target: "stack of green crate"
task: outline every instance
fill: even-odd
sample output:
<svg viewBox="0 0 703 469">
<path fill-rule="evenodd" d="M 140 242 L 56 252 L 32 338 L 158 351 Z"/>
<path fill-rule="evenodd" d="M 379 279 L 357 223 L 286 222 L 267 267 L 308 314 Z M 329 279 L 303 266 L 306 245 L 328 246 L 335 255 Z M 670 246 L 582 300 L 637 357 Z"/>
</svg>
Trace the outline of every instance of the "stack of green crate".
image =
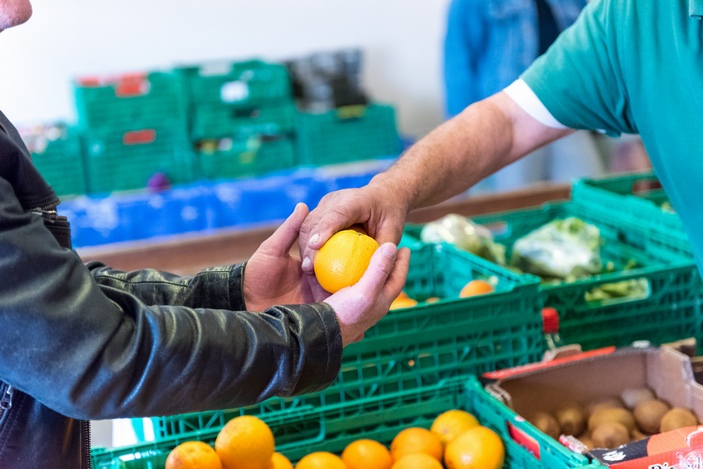
<svg viewBox="0 0 703 469">
<path fill-rule="evenodd" d="M 540 455 L 536 456 L 520 443 L 512 438 L 508 428 L 496 426 L 499 420 L 491 414 L 494 407 L 482 387 L 476 384 L 475 377 L 459 376 L 431 384 L 420 383 L 415 387 L 398 392 L 369 397 L 337 404 L 324 404 L 316 408 L 300 409 L 262 417 L 274 433 L 275 450 L 282 453 L 294 464 L 306 455 L 314 452 L 323 451 L 340 454 L 347 445 L 359 439 L 372 439 L 388 447 L 399 432 L 410 427 L 430 428 L 434 419 L 443 412 L 456 409 L 465 410 L 479 417 L 479 423 L 493 429 L 501 436 L 505 449 L 504 469 L 587 469 L 603 467 L 597 464 L 590 465 L 587 458 L 557 444 L 548 444 L 545 437 L 540 438 Z M 188 441 L 202 441 L 213 446 L 220 428 L 210 428 L 158 439 L 153 442 L 109 450 L 97 448 L 92 451 L 93 466 L 97 469 L 163 469 L 168 453 L 179 444 Z M 539 432 L 524 419 L 515 418 L 509 421 L 512 428 L 540 437 Z"/>
<path fill-rule="evenodd" d="M 296 107 L 293 99 L 290 78 L 287 70 L 283 64 L 265 62 L 260 59 L 236 62 L 221 61 L 192 66 L 177 67 L 176 71 L 184 78 L 189 99 L 189 128 L 190 138 L 196 150 L 200 176 L 207 178 L 232 178 L 262 174 L 273 170 L 290 168 L 295 164 L 294 149 L 292 137 L 294 130 Z"/>
<path fill-rule="evenodd" d="M 20 129 L 20 133 L 31 154 L 34 164 L 43 176 L 56 192 L 60 196 L 80 195 L 86 193 L 86 178 L 80 136 L 77 129 L 65 123 L 60 123 L 49 124 Z"/>
<path fill-rule="evenodd" d="M 598 178 L 584 178 L 575 182 L 572 193 L 574 203 L 595 214 L 616 215 L 623 226 L 629 226 L 636 230 L 648 230 L 650 237 L 659 238 L 674 250 L 684 253 L 692 253 L 692 248 L 680 217 L 676 212 L 653 170 L 642 172 L 614 175 Z"/>
<path fill-rule="evenodd" d="M 600 254 L 604 266 L 609 265 L 611 269 L 600 274 L 561 282 L 544 282 L 540 286 L 544 307 L 553 307 L 558 311 L 560 322 L 560 336 L 565 343 L 578 343 L 585 349 L 593 349 L 610 345 L 625 346 L 637 340 L 649 340 L 655 345 L 695 336 L 700 340 L 703 319 L 700 300 L 703 289 L 700 276 L 692 258 L 672 249 L 669 244 L 656 237 L 652 237 L 649 230 L 637 230 L 622 224 L 618 214 L 595 213 L 573 203 L 555 203 L 536 208 L 510 211 L 472 217 L 472 221 L 491 230 L 495 241 L 506 246 L 508 259 L 517 240 L 553 220 L 577 217 L 599 228 L 602 244 Z M 594 289 L 607 289 L 621 282 L 635 282 L 644 288 L 633 289 L 633 294 L 611 299 L 595 299 Z M 421 237 L 422 225 L 408 225 L 406 234 L 417 239 Z"/>
<path fill-rule="evenodd" d="M 304 111 L 299 113 L 297 123 L 297 146 L 299 163 L 305 165 L 326 165 L 395 156 L 400 153 L 402 144 L 397 131 L 395 109 L 389 105 L 375 103 L 367 105 L 346 106 L 319 113 Z"/>
<path fill-rule="evenodd" d="M 73 84 L 78 116 L 78 123 L 84 135 L 86 152 L 86 169 L 89 192 L 96 193 L 146 188 L 150 179 L 157 174 L 164 174 L 170 183 L 190 182 L 194 179 L 193 156 L 187 134 L 187 98 L 181 77 L 173 72 L 150 72 L 146 73 L 80 79 Z"/>
</svg>

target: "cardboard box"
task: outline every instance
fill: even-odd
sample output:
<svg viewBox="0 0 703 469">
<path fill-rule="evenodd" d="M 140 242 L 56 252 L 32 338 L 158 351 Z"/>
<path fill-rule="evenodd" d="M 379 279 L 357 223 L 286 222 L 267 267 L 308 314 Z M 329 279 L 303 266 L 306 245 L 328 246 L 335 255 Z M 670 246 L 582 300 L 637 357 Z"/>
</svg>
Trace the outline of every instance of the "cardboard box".
<svg viewBox="0 0 703 469">
<path fill-rule="evenodd" d="M 690 357 L 671 347 L 653 348 L 643 348 L 601 349 L 518 368 L 485 374 L 484 378 L 496 380 L 485 387 L 487 391 L 502 401 L 520 415 L 526 417 L 539 410 L 553 413 L 563 405 L 576 401 L 583 404 L 619 396 L 624 389 L 648 386 L 658 397 L 673 406 L 689 408 L 703 423 L 703 386 L 695 381 Z M 619 469 L 647 468 L 658 469 L 689 466 L 683 465 L 700 461 L 701 465 L 689 467 L 703 468 L 703 426 L 687 428 L 652 436 L 642 441 L 628 444 L 614 450 L 592 451 L 586 455 L 606 466 Z M 572 438 L 562 438 L 562 442 L 578 452 L 578 441 Z M 530 440 L 529 435 L 517 435 L 514 439 Z"/>
</svg>

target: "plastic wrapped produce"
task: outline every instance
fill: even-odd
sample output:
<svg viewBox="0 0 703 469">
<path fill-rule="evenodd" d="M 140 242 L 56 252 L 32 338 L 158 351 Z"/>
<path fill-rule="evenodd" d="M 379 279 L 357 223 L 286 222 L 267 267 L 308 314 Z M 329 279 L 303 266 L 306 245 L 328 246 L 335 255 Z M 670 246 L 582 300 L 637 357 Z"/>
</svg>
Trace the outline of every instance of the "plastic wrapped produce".
<svg viewBox="0 0 703 469">
<path fill-rule="evenodd" d="M 577 217 L 569 217 L 548 223 L 517 240 L 514 245 L 511 260 L 511 265 L 525 272 L 540 276 L 544 279 L 558 279 L 569 280 L 599 274 L 603 269 L 600 253 L 601 239 L 599 229 L 595 226 L 587 223 Z"/>
<path fill-rule="evenodd" d="M 424 226 L 421 232 L 421 241 L 428 243 L 437 243 L 446 242 L 454 245 L 459 248 L 470 252 L 478 256 L 500 265 L 506 265 L 505 249 L 503 245 L 494 242 L 491 232 L 485 227 L 477 224 L 465 217 L 455 214 L 450 214 Z"/>
</svg>

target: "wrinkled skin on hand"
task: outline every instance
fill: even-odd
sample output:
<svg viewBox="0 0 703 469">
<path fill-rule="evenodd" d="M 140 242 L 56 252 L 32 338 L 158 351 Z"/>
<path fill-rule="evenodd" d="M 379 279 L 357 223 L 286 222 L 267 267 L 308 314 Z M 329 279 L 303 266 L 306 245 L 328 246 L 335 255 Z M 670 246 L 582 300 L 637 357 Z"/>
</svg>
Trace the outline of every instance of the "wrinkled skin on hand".
<svg viewBox="0 0 703 469">
<path fill-rule="evenodd" d="M 402 235 L 403 227 L 408 211 L 408 202 L 398 193 L 374 178 L 367 186 L 357 189 L 346 189 L 327 194 L 307 217 L 301 228 L 299 241 L 299 245 L 303 260 L 302 269 L 312 275 L 313 269 L 312 261 L 316 252 L 334 233 L 354 225 L 362 225 L 368 234 L 381 244 L 387 242 L 398 243 Z"/>
<path fill-rule="evenodd" d="M 257 250 L 247 263 L 244 276 L 244 296 L 248 311 L 262 311 L 274 305 L 315 303 L 324 301 L 334 309 L 340 326 L 344 346 L 363 337 L 365 331 L 387 314 L 391 303 L 398 295 L 405 284 L 409 263 L 409 249 L 398 250 L 392 242 L 384 243 L 373 255 L 369 266 L 359 282 L 332 295 L 321 288 L 314 275 L 307 275 L 303 272 L 300 259 L 289 253 L 299 236 L 301 227 L 308 214 L 308 208 L 303 204 L 298 204 L 293 213 Z"/>
</svg>

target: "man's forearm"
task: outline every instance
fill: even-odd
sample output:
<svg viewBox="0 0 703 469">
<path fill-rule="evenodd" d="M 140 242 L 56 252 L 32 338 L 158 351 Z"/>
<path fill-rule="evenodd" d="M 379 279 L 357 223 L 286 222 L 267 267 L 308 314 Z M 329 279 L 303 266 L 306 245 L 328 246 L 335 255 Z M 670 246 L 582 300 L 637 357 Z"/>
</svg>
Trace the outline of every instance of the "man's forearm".
<svg viewBox="0 0 703 469">
<path fill-rule="evenodd" d="M 372 183 L 390 186 L 407 200 L 410 210 L 436 204 L 463 192 L 484 178 L 542 145 L 571 132 L 567 129 L 554 129 L 541 125 L 521 109 L 503 92 L 471 105 L 457 116 L 441 125 L 415 144 L 387 171 L 375 177 Z"/>
<path fill-rule="evenodd" d="M 410 210 L 435 204 L 445 200 L 464 191 L 502 166 L 511 149 L 511 123 L 499 108 L 488 101 L 481 101 L 470 106 L 457 116 L 438 127 L 414 145 L 386 172 L 377 176 L 373 182 L 392 186 L 408 200 Z"/>
</svg>

